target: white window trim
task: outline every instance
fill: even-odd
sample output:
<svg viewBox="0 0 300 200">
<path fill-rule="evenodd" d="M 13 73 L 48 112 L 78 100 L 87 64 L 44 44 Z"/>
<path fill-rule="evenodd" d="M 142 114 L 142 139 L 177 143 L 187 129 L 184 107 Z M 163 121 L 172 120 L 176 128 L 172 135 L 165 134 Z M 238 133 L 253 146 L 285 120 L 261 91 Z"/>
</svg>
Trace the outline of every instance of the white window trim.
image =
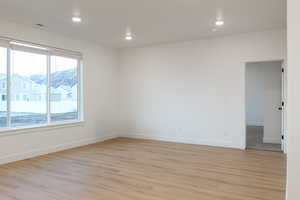
<svg viewBox="0 0 300 200">
<path fill-rule="evenodd" d="M 47 101 L 47 106 L 46 104 L 47 108 L 46 110 L 47 114 L 47 124 L 51 124 L 51 95 L 50 96 L 51 92 L 51 56 L 49 55 L 47 55 L 47 89 L 46 87 L 47 93 L 46 97 Z"/>
<path fill-rule="evenodd" d="M 85 124 L 85 121 L 81 120 L 68 120 L 70 121 L 56 122 L 49 124 L 45 124 L 33 126 L 12 127 L 5 127 L 0 129 L 0 138 L 2 137 L 14 135 L 26 134 L 36 132 L 45 131 L 49 130 L 65 128 L 76 127 L 81 126 L 82 128 Z"/>
<path fill-rule="evenodd" d="M 83 102 L 83 67 L 82 63 L 83 57 L 80 52 L 72 51 L 33 43 L 4 37 L 0 37 L 0 47 L 3 47 L 7 49 L 7 85 L 6 89 L 7 93 L 7 126 L 0 128 L 0 136 L 12 135 L 11 131 L 16 134 L 23 133 L 27 133 L 28 131 L 44 129 L 51 128 L 61 128 L 65 127 L 76 126 L 84 124 L 84 120 L 83 109 L 84 109 Z M 47 120 L 45 124 L 40 124 L 28 126 L 24 126 L 12 127 L 11 124 L 11 72 L 12 60 L 11 53 L 14 49 L 26 52 L 35 53 L 40 53 L 47 56 L 47 116 Z M 67 120 L 56 122 L 51 122 L 51 83 L 51 56 L 58 56 L 75 59 L 77 60 L 77 116 L 77 120 Z M 18 43 L 23 45 L 17 46 Z"/>
<path fill-rule="evenodd" d="M 77 105 L 77 109 L 78 119 L 83 120 L 84 120 L 84 109 L 83 92 L 83 59 L 78 59 L 77 74 L 77 100 L 78 98 Z"/>
<path fill-rule="evenodd" d="M 11 49 L 9 48 L 7 48 L 7 72 L 6 70 L 7 76 L 7 107 L 7 128 L 11 128 L 11 75 L 10 77 L 11 71 Z"/>
</svg>

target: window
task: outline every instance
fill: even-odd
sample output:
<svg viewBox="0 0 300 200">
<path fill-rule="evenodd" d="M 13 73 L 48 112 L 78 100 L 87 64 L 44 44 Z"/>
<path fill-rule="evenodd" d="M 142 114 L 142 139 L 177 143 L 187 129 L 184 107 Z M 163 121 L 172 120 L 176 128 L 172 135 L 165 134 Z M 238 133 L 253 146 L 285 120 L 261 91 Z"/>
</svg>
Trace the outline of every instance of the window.
<svg viewBox="0 0 300 200">
<path fill-rule="evenodd" d="M 50 92 L 51 98 L 51 106 L 50 104 L 51 112 L 51 121 L 55 121 L 74 120 L 78 119 L 78 113 L 77 109 L 78 109 L 77 101 L 78 79 L 77 74 L 78 66 L 78 62 L 76 59 L 68 58 L 57 56 L 53 56 L 51 59 L 51 94 Z"/>
<path fill-rule="evenodd" d="M 7 92 L 6 88 L 3 88 L 3 86 L 0 90 L 1 99 L 0 104 L 0 127 L 3 127 L 7 126 L 7 103 L 6 98 Z M 0 47 L 0 79 L 1 85 L 6 84 L 7 82 L 7 48 Z"/>
<path fill-rule="evenodd" d="M 21 43 L 8 39 L 3 41 L 0 38 L 0 127 L 19 127 L 45 125 L 53 123 L 63 123 L 69 121 L 74 121 L 81 120 L 80 113 L 81 113 L 80 98 L 80 87 L 81 54 L 76 52 L 47 47 L 43 47 L 30 44 Z"/>
<path fill-rule="evenodd" d="M 12 62 L 11 69 L 11 93 L 13 97 L 21 93 L 23 94 L 22 101 L 18 101 L 12 98 L 11 99 L 11 126 L 15 127 L 18 126 L 27 126 L 47 123 L 47 102 L 45 97 L 43 102 L 34 102 L 34 96 L 37 95 L 47 96 L 47 82 L 41 82 L 38 86 L 40 87 L 32 87 L 35 83 L 35 79 L 31 78 L 34 76 L 47 77 L 47 56 L 45 55 L 12 50 L 11 54 L 11 58 Z"/>
</svg>

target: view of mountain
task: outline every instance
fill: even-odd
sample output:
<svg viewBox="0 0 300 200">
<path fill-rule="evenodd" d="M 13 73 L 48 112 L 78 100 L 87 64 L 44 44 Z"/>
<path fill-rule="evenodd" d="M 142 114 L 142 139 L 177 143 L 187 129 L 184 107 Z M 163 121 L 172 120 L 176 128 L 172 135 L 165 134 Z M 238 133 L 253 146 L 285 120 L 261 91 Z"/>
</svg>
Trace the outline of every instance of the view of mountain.
<svg viewBox="0 0 300 200">
<path fill-rule="evenodd" d="M 34 75 L 30 76 L 30 79 L 36 83 L 39 84 L 45 84 L 46 76 L 44 75 Z"/>
<path fill-rule="evenodd" d="M 51 86 L 55 88 L 56 88 L 63 85 L 63 86 L 67 86 L 72 87 L 77 83 L 77 73 L 76 69 L 72 69 L 68 70 L 55 72 L 51 74 Z M 46 82 L 46 76 L 44 75 L 33 75 L 29 77 L 31 80 L 38 84 L 45 84 Z"/>
</svg>

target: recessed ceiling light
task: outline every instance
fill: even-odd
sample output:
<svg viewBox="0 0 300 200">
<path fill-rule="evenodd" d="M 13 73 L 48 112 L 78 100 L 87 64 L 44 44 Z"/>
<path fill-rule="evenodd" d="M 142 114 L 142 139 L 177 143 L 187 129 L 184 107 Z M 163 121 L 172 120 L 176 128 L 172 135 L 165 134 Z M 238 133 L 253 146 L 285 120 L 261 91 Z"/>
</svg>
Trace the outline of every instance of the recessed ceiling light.
<svg viewBox="0 0 300 200">
<path fill-rule="evenodd" d="M 72 21 L 76 23 L 79 23 L 83 20 L 79 17 L 72 17 Z"/>
<path fill-rule="evenodd" d="M 224 21 L 222 20 L 217 20 L 215 23 L 216 26 L 223 26 L 224 25 Z"/>
<path fill-rule="evenodd" d="M 130 41 L 134 38 L 133 37 L 132 34 L 126 34 L 125 39 L 125 40 Z"/>
</svg>

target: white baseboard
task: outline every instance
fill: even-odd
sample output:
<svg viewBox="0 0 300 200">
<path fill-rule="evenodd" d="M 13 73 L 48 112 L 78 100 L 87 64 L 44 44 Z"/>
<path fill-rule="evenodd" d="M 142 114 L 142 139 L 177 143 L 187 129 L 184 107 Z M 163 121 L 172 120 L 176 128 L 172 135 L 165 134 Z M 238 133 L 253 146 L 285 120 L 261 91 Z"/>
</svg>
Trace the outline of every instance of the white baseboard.
<svg viewBox="0 0 300 200">
<path fill-rule="evenodd" d="M 115 138 L 117 138 L 118 137 L 114 135 L 112 136 L 106 136 L 91 138 L 73 142 L 51 147 L 44 149 L 37 149 L 27 152 L 19 153 L 10 155 L 0 158 L 0 165 L 13 162 L 35 157 L 43 155 L 57 152 L 82 146 L 83 146 L 96 143 Z"/>
<path fill-rule="evenodd" d="M 96 143 L 105 141 L 106 140 L 113 139 L 119 137 L 118 135 L 112 135 L 110 136 L 106 136 L 91 138 L 64 144 L 59 145 L 42 149 L 37 149 L 27 152 L 19 153 L 10 155 L 0 158 L 0 165 L 13 162 L 27 159 L 43 155 L 57 152 L 78 147 Z M 201 140 L 202 141 L 191 139 L 182 138 L 168 137 L 163 137 L 154 135 L 142 134 L 128 134 L 124 135 L 120 135 L 120 137 L 134 138 L 141 139 L 148 139 L 162 141 L 182 143 L 201 145 L 232 148 L 240 149 L 244 149 L 246 147 L 238 146 L 236 145 L 231 142 L 221 141 L 211 141 L 205 140 L 207 141 Z"/>
<path fill-rule="evenodd" d="M 184 143 L 189 144 L 204 145 L 209 146 L 220 147 L 231 148 L 240 149 L 244 150 L 245 148 L 244 146 L 240 146 L 233 143 L 229 141 L 216 141 L 200 140 L 190 139 L 174 137 L 167 137 L 154 135 L 146 134 L 127 134 L 125 135 L 120 136 L 123 137 L 130 138 L 145 139 L 154 140 L 170 142 Z"/>
</svg>

